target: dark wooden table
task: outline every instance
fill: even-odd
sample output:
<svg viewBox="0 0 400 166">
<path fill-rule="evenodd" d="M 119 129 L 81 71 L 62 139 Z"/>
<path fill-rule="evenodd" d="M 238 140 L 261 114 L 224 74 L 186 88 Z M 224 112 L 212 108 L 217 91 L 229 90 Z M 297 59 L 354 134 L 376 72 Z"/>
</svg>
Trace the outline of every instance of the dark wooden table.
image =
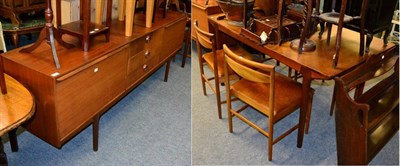
<svg viewBox="0 0 400 166">
<path fill-rule="evenodd" d="M 315 51 L 298 54 L 297 50 L 290 48 L 290 42 L 284 42 L 281 46 L 268 44 L 263 46 L 259 45 L 240 35 L 240 31 L 241 27 L 233 26 L 228 24 L 226 19 L 218 20 L 218 16 L 222 16 L 223 14 L 209 15 L 210 31 L 216 34 L 218 44 L 218 48 L 222 48 L 222 44 L 227 41 L 227 39 L 232 38 L 263 53 L 301 73 L 303 77 L 302 81 L 303 89 L 302 91 L 303 97 L 302 105 L 300 113 L 300 126 L 298 134 L 298 141 L 297 146 L 302 148 L 302 146 L 306 116 L 310 116 L 311 112 L 306 112 L 312 105 L 312 97 L 307 95 L 311 89 L 311 81 L 314 79 L 328 80 L 344 74 L 365 61 L 366 57 L 384 54 L 394 51 L 395 46 L 391 43 L 384 47 L 383 40 L 378 38 L 372 41 L 369 54 L 364 56 L 358 56 L 359 40 L 359 33 L 347 29 L 343 29 L 342 36 L 342 43 L 340 51 L 341 57 L 336 68 L 332 68 L 333 57 L 335 50 L 334 42 L 331 42 L 329 46 L 326 43 L 326 34 L 320 40 L 317 33 L 310 37 L 310 40 L 315 41 L 317 47 Z M 330 41 L 335 41 L 336 36 L 333 34 Z M 337 27 L 332 27 L 333 31 L 335 31 Z"/>
<path fill-rule="evenodd" d="M 21 84 L 13 78 L 5 74 L 5 78 L 7 89 L 7 94 L 0 94 L 0 135 L 1 136 L 14 129 L 15 129 L 32 116 L 35 110 L 34 98 L 28 90 Z M 0 165 L 7 165 L 7 161 L 6 156 L 3 150 L 3 144 L 0 136 L 0 161 Z"/>
</svg>

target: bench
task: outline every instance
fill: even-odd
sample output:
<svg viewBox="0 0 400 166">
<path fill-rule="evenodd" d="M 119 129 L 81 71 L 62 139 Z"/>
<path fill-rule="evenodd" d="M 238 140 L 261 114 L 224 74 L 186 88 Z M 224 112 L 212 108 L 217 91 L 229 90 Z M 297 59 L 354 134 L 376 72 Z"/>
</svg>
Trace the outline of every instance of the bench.
<svg viewBox="0 0 400 166">
<path fill-rule="evenodd" d="M 399 67 L 398 56 L 391 51 L 386 55 L 373 55 L 368 58 L 365 63 L 343 76 L 335 78 L 335 97 L 336 101 L 335 108 L 336 137 L 337 145 L 337 153 L 338 165 L 346 164 L 347 165 L 360 164 L 367 165 L 375 156 L 398 131 L 399 127 Z M 378 80 L 375 85 L 369 84 L 373 86 L 364 92 L 366 81 L 373 79 Z M 354 91 L 354 96 L 352 99 L 349 95 Z"/>
</svg>

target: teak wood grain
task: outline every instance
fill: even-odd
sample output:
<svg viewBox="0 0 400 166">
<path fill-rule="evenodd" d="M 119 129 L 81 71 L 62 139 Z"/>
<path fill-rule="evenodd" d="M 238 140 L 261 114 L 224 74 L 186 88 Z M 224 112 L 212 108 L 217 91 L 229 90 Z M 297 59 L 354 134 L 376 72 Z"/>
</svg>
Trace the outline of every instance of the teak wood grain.
<svg viewBox="0 0 400 166">
<path fill-rule="evenodd" d="M 35 104 L 34 99 L 32 95 L 23 85 L 13 78 L 6 74 L 5 75 L 5 79 L 7 87 L 7 94 L 1 94 L 0 97 L 0 136 L 4 135 L 4 134 L 20 125 L 28 119 L 34 114 L 35 108 Z"/>
<path fill-rule="evenodd" d="M 5 72 L 18 80 L 32 92 L 37 102 L 35 115 L 24 125 L 28 131 L 54 146 L 59 148 L 90 124 L 94 124 L 94 149 L 97 150 L 98 119 L 107 110 L 164 64 L 179 51 L 182 42 L 186 19 L 185 15 L 177 12 L 168 12 L 167 17 L 162 19 L 162 12 L 160 9 L 151 28 L 145 28 L 145 15 L 141 13 L 136 14 L 132 34 L 129 38 L 125 36 L 125 23 L 113 19 L 109 43 L 100 37 L 92 39 L 90 51 L 85 52 L 78 47 L 82 47 L 77 38 L 66 35 L 62 36 L 67 43 L 72 43 L 77 47 L 70 49 L 56 47 L 61 66 L 58 71 L 54 66 L 50 49 L 46 43 L 42 43 L 37 49 L 30 53 L 19 53 L 19 48 L 3 54 Z M 164 36 L 173 36 L 174 42 L 166 43 L 168 38 Z M 163 51 L 166 47 L 172 47 L 169 52 Z M 165 33 L 169 27 L 173 27 L 170 33 Z M 150 42 L 146 43 L 147 36 L 151 37 Z M 149 66 L 146 71 L 142 70 L 145 65 Z M 131 59 L 138 56 L 142 56 L 138 59 Z M 182 36 L 177 34 L 181 32 Z"/>
</svg>

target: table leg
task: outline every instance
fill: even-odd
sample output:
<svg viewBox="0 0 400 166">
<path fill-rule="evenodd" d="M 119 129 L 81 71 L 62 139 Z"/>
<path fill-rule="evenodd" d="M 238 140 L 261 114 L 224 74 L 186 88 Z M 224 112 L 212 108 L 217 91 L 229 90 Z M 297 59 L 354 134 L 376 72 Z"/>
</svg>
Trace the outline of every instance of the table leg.
<svg viewBox="0 0 400 166">
<path fill-rule="evenodd" d="M 133 27 L 133 23 L 135 10 L 135 1 L 137 0 L 126 0 L 126 12 L 125 29 L 125 36 L 132 36 Z"/>
<path fill-rule="evenodd" d="M 310 102 L 308 101 L 312 99 L 309 94 L 311 89 L 311 73 L 310 69 L 303 67 L 300 70 L 301 74 L 303 75 L 302 88 L 302 103 L 300 111 L 299 122 L 298 140 L 297 145 L 298 148 L 301 148 L 302 146 L 304 134 L 307 111 L 311 106 L 308 106 Z"/>
<path fill-rule="evenodd" d="M 119 7 L 118 5 L 119 13 L 118 21 L 119 19 L 119 21 L 123 21 L 125 20 L 124 16 L 125 18 L 125 0 L 119 0 L 119 5 L 118 3 Z"/>
<path fill-rule="evenodd" d="M 148 28 L 152 27 L 152 23 L 153 15 L 155 0 L 146 0 L 146 27 Z"/>
<path fill-rule="evenodd" d="M 0 138 L 0 166 L 6 165 L 4 166 L 8 165 L 8 163 L 6 155 L 3 148 L 3 145 L 1 137 Z"/>
<path fill-rule="evenodd" d="M 96 10 L 95 15 L 95 23 L 100 24 L 101 26 L 102 22 L 104 7 L 104 0 L 96 0 L 95 3 Z"/>
</svg>

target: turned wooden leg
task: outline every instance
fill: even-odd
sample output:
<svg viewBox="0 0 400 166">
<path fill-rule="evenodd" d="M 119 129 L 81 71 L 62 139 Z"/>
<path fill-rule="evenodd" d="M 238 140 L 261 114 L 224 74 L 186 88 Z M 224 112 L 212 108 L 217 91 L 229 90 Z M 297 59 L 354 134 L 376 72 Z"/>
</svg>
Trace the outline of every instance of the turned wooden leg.
<svg viewBox="0 0 400 166">
<path fill-rule="evenodd" d="M 19 44 L 19 38 L 17 33 L 13 33 L 12 36 L 12 40 L 14 47 L 14 48 L 18 48 L 19 46 L 18 42 Z"/>
</svg>

